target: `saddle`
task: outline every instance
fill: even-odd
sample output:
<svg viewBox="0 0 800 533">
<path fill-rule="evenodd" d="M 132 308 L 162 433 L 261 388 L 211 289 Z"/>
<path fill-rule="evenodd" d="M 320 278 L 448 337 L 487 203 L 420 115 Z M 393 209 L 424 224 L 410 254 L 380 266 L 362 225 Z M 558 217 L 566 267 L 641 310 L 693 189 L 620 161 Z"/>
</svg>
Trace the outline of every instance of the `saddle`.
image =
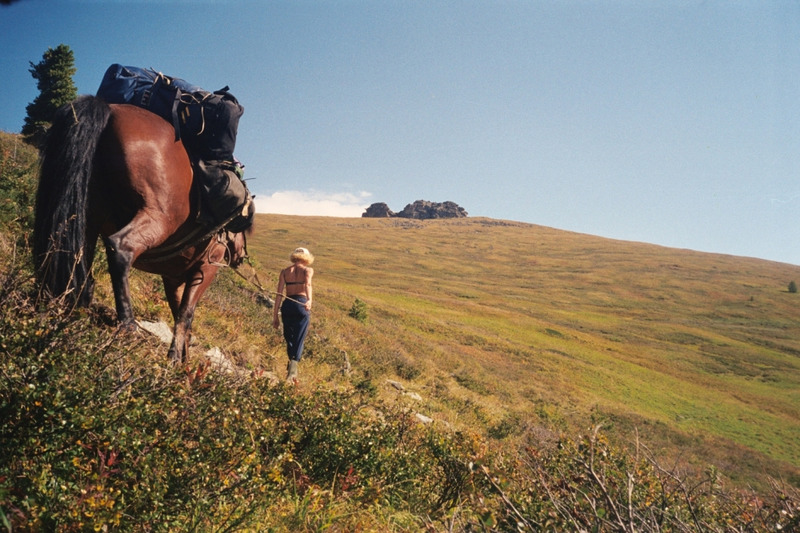
<svg viewBox="0 0 800 533">
<path fill-rule="evenodd" d="M 254 213 L 252 197 L 243 179 L 243 165 L 233 156 L 239 120 L 245 110 L 226 87 L 213 92 L 206 91 L 179 78 L 167 76 L 155 70 L 112 64 L 105 72 L 96 96 L 110 103 L 132 104 L 150 111 L 172 124 L 177 139 L 183 143 L 192 163 L 194 181 L 201 196 L 197 221 L 204 225 L 224 227 L 230 231 L 239 232 L 251 227 Z"/>
</svg>

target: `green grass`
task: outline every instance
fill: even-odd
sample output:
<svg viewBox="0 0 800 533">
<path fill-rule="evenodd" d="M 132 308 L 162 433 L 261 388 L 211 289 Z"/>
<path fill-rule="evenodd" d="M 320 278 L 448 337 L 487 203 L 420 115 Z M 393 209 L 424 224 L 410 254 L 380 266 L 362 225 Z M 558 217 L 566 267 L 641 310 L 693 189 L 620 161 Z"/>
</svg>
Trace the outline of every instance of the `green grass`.
<svg viewBox="0 0 800 533">
<path fill-rule="evenodd" d="M 527 530 L 768 530 L 800 527 L 798 484 L 798 300 L 785 287 L 799 274 L 796 266 L 609 240 L 514 222 L 483 219 L 412 221 L 257 215 L 257 233 L 249 240 L 253 266 L 239 270 L 272 288 L 292 249 L 301 244 L 316 253 L 315 304 L 299 387 L 273 382 L 285 372 L 285 345 L 258 290 L 229 270 L 222 270 L 197 309 L 190 361 L 180 368 L 167 365 L 165 347 L 150 335 L 117 332 L 108 320 L 113 300 L 103 258 L 96 261 L 98 307 L 71 314 L 37 299 L 27 249 L 36 165 L 35 152 L 8 133 L 0 138 L 0 439 L 11 453 L 0 454 L 0 525 L 17 530 L 152 530 L 159 529 L 312 531 Z M 131 279 L 134 309 L 140 319 L 171 321 L 159 279 L 137 271 Z M 239 366 L 236 374 L 213 372 L 201 354 L 214 345 Z M 415 414 L 429 415 L 435 422 L 422 425 Z M 416 395 L 402 394 L 389 379 Z"/>
<path fill-rule="evenodd" d="M 767 474 L 788 476 L 798 482 L 800 458 L 800 339 L 795 333 L 800 325 L 800 300 L 786 289 L 789 281 L 800 278 L 800 267 L 759 260 L 610 240 L 525 224 L 485 219 L 414 221 L 258 215 L 256 236 L 250 240 L 250 252 L 272 274 L 284 266 L 286 252 L 303 243 L 317 255 L 315 300 L 330 327 L 356 297 L 369 306 L 371 328 L 360 333 L 372 337 L 372 346 L 359 355 L 358 362 L 367 366 L 381 346 L 402 346 L 406 356 L 426 369 L 412 384 L 420 390 L 434 389 L 437 383 L 447 383 L 455 400 L 471 399 L 493 422 L 505 412 L 533 413 L 541 400 L 565 406 L 568 419 L 578 427 L 594 412 L 663 424 L 670 432 L 698 437 L 690 450 L 664 445 L 675 457 L 687 454 L 739 468 L 735 457 L 720 457 L 719 449 L 752 453 L 761 460 L 757 466 L 742 464 L 736 479 L 757 480 Z M 458 421 L 441 403 L 442 416 Z M 476 423 L 469 415 L 463 423 Z"/>
</svg>

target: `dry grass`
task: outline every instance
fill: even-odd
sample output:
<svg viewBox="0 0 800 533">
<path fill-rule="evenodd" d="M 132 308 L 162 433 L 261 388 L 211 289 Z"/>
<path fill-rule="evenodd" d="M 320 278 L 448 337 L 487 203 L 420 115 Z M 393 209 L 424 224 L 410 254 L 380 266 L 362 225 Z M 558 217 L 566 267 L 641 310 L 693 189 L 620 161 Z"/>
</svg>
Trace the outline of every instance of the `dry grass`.
<svg viewBox="0 0 800 533">
<path fill-rule="evenodd" d="M 590 418 L 606 421 L 625 439 L 638 427 L 643 437 L 665 453 L 701 467 L 710 462 L 721 465 L 740 481 L 750 482 L 765 474 L 789 476 L 797 484 L 800 459 L 800 352 L 798 296 L 787 291 L 789 281 L 800 279 L 800 267 L 758 260 L 610 240 L 526 224 L 485 219 L 423 221 L 258 215 L 256 233 L 248 245 L 262 280 L 274 288 L 274 278 L 296 246 L 308 246 L 316 256 L 314 331 L 304 372 L 312 380 L 336 379 L 341 353 L 347 352 L 357 375 L 370 378 L 382 392 L 385 378 L 399 380 L 426 399 L 420 410 L 456 426 L 494 427 L 510 417 L 521 425 L 534 425 L 543 417 L 583 428 Z M 280 337 L 259 329 L 250 341 L 282 365 Z M 365 325 L 346 316 L 356 297 L 367 303 L 369 318 Z M 198 331 L 203 331 L 209 318 L 198 312 Z M 316 367 L 315 360 L 327 360 L 328 367 Z"/>
<path fill-rule="evenodd" d="M 796 527 L 796 498 L 782 484 L 800 485 L 797 295 L 787 292 L 800 267 L 609 240 L 519 223 L 482 219 L 427 221 L 348 219 L 259 215 L 250 249 L 259 278 L 271 289 L 292 248 L 305 244 L 317 254 L 316 303 L 299 388 L 272 387 L 269 380 L 239 380 L 208 372 L 199 355 L 214 345 L 256 377 L 284 372 L 284 341 L 270 325 L 271 312 L 250 284 L 224 270 L 197 309 L 192 360 L 186 368 L 162 372 L 166 349 L 142 334 L 118 335 L 110 325 L 111 312 L 79 313 L 60 327 L 29 302 L 31 275 L 18 261 L 28 254 L 22 229 L 29 226 L 35 159 L 30 150 L 18 157 L 16 140 L 0 134 L 1 235 L 19 235 L 0 240 L 5 301 L 3 345 L 6 393 L 28 399 L 4 404 L 4 429 L 21 452 L 8 455 L 3 478 L 25 483 L 0 487 L 0 522 L 12 508 L 14 521 L 58 520 L 97 499 L 85 499 L 85 465 L 96 465 L 103 480 L 122 481 L 131 464 L 112 480 L 95 455 L 107 448 L 158 466 L 149 471 L 156 476 L 219 470 L 195 487 L 179 481 L 168 505 L 156 504 L 138 490 L 164 486 L 163 480 L 125 485 L 103 516 L 85 507 L 98 526 L 121 509 L 167 509 L 182 524 L 211 479 L 225 479 L 238 459 L 247 469 L 258 456 L 271 475 L 255 475 L 229 503 L 237 505 L 271 482 L 284 483 L 276 498 L 259 499 L 258 521 L 293 530 L 364 530 L 473 529 L 501 520 L 504 528 L 549 521 L 560 508 L 564 524 L 589 530 L 607 522 L 604 509 L 583 508 L 601 496 L 613 509 L 617 496 L 607 490 L 636 480 L 636 501 L 621 492 L 618 502 L 646 514 L 629 517 L 631 529 L 665 518 L 671 524 L 707 523 L 753 531 L 775 524 Z M 212 403 L 195 411 L 214 423 L 202 426 L 210 441 L 243 438 L 224 453 L 180 464 L 197 435 L 181 435 L 183 425 L 161 428 L 172 436 L 148 428 L 181 409 L 194 409 L 199 401 Z M 137 318 L 171 320 L 158 279 L 136 271 L 131 284 Z M 129 396 L 138 402 L 116 412 L 108 400 L 152 370 L 159 385 Z M 754 484 L 761 497 L 719 492 L 717 469 L 741 485 Z M 418 510 L 433 488 L 450 498 L 445 516 Z M 96 261 L 99 304 L 114 307 L 103 259 Z M 637 444 L 630 457 L 649 456 L 636 465 L 606 446 L 605 436 Z M 75 419 L 45 439 L 24 439 L 27 429 L 40 433 L 53 416 Z M 292 453 L 265 453 L 249 438 L 257 421 L 262 437 Z M 230 432 L 222 405 L 230 404 L 245 426 Z M 112 365 L 91 366 L 108 351 L 131 353 Z M 46 360 L 54 360 L 48 379 L 26 380 Z M 429 414 L 436 422 L 429 432 L 412 413 Z M 154 435 L 170 445 L 154 453 L 147 443 Z M 53 468 L 67 483 L 51 482 L 39 473 Z M 355 301 L 367 303 L 360 321 L 350 316 Z M 383 452 L 372 455 L 377 435 L 387 438 Z M 165 393 L 164 380 L 173 374 L 176 391 Z M 190 402 L 182 401 L 193 382 L 199 386 Z M 92 481 L 91 490 L 110 497 L 110 491 Z M 336 482 L 360 482 L 350 492 Z M 652 505 L 655 494 L 662 500 L 656 517 Z M 384 484 L 400 475 L 407 485 Z M 602 467 L 592 469 L 595 450 Z M 140 377 L 127 381 L 138 366 Z"/>
<path fill-rule="evenodd" d="M 244 266 L 239 271 L 272 289 L 293 248 L 306 245 L 315 255 L 315 307 L 301 375 L 309 390 L 319 385 L 368 387 L 384 398 L 398 396 L 385 380 L 395 380 L 423 397 L 413 408 L 451 427 L 475 429 L 519 441 L 547 426 L 582 431 L 594 422 L 603 422 L 620 442 L 632 441 L 636 433 L 665 459 L 698 471 L 713 463 L 740 484 L 760 484 L 766 476 L 780 477 L 800 486 L 800 316 L 798 295 L 787 292 L 788 282 L 800 279 L 800 266 L 612 240 L 520 223 L 477 218 L 424 221 L 257 215 L 256 232 L 248 244 L 254 267 Z M 242 366 L 283 374 L 286 365 L 282 337 L 270 326 L 271 310 L 258 301 L 256 287 L 224 270 L 198 308 L 194 325 L 198 353 L 215 344 Z M 138 273 L 133 280 L 138 315 L 170 321 L 168 310 L 154 277 Z M 367 304 L 368 320 L 364 323 L 347 316 L 356 298 Z M 99 283 L 98 293 L 108 306 L 113 302 Z M 352 365 L 351 375 L 341 372 L 346 357 Z"/>
</svg>

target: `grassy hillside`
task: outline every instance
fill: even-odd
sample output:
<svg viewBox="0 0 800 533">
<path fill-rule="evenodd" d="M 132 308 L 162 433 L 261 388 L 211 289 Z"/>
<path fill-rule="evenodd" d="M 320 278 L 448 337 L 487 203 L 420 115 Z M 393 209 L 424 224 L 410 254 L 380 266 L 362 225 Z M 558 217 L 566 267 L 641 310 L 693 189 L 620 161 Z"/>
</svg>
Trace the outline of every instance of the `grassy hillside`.
<svg viewBox="0 0 800 533">
<path fill-rule="evenodd" d="M 420 412 L 458 427 L 477 426 L 504 436 L 525 438 L 525 430 L 539 425 L 542 418 L 558 420 L 565 427 L 584 427 L 590 420 L 606 423 L 620 438 L 638 437 L 671 458 L 701 469 L 712 463 L 744 484 L 770 474 L 800 483 L 800 294 L 788 293 L 788 282 L 800 279 L 800 267 L 754 259 L 704 253 L 599 238 L 532 225 L 485 219 L 415 221 L 392 219 L 350 219 L 258 215 L 256 236 L 248 244 L 263 277 L 276 274 L 295 245 L 308 246 L 317 256 L 315 334 L 347 352 L 356 371 L 398 380 L 424 397 Z M 368 324 L 362 324 L 346 316 L 356 297 L 367 304 Z M 303 371 L 314 373 L 313 348 Z"/>
<path fill-rule="evenodd" d="M 254 266 L 222 271 L 197 310 L 190 362 L 175 367 L 166 361 L 166 346 L 148 333 L 118 331 L 113 324 L 113 301 L 103 258 L 95 262 L 97 304 L 88 310 L 73 310 L 67 301 L 42 301 L 32 275 L 28 248 L 37 154 L 15 135 L 0 133 L 0 526 L 9 531 L 746 531 L 794 530 L 800 527 L 797 457 L 797 296 L 785 290 L 799 272 L 793 266 L 605 240 L 530 225 L 481 219 L 420 222 L 257 215 L 257 232 L 249 242 Z M 270 325 L 271 312 L 259 290 L 240 276 L 257 278 L 271 289 L 291 249 L 306 244 L 317 256 L 313 321 L 298 387 L 282 383 L 286 362 L 282 338 Z M 131 282 L 137 318 L 171 322 L 159 279 L 136 271 Z M 214 346 L 238 366 L 215 367 L 202 354 Z"/>
<path fill-rule="evenodd" d="M 38 162 L 38 156 L 35 150 L 24 142 L 20 135 L 0 131 L 0 222 L 1 236 L 16 238 L 27 233 L 32 226 L 34 201 L 36 187 L 35 174 Z"/>
</svg>

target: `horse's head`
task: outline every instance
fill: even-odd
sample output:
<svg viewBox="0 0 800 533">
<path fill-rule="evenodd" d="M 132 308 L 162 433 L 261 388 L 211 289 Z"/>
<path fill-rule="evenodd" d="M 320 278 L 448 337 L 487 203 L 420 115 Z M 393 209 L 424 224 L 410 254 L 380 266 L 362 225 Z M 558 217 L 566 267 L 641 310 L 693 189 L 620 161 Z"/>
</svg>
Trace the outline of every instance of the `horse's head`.
<svg viewBox="0 0 800 533">
<path fill-rule="evenodd" d="M 247 256 L 246 243 L 246 239 L 244 233 L 228 233 L 227 244 L 228 252 L 230 259 L 230 266 L 235 268 L 241 264 Z"/>
<path fill-rule="evenodd" d="M 226 245 L 228 249 L 228 254 L 230 258 L 230 267 L 237 267 L 248 257 L 246 245 L 246 236 L 253 233 L 253 225 L 243 232 L 234 233 L 232 232 L 226 232 L 227 234 Z"/>
</svg>

